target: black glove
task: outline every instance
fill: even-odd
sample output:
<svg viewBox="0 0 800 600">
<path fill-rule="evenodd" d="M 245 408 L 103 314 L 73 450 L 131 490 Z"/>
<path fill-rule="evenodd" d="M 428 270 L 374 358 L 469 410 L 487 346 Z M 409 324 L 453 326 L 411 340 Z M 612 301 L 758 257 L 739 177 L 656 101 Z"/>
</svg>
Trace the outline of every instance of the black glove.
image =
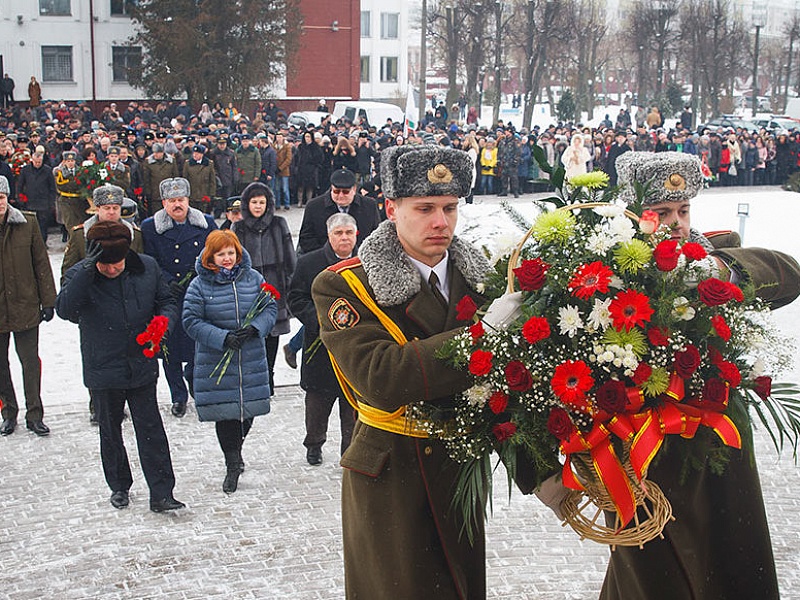
<svg viewBox="0 0 800 600">
<path fill-rule="evenodd" d="M 186 288 L 178 280 L 174 280 L 169 283 L 169 287 L 170 291 L 174 298 L 178 299 L 182 297 L 186 292 Z"/>
<path fill-rule="evenodd" d="M 46 307 L 41 310 L 41 319 L 46 322 L 51 321 L 54 317 L 55 312 L 53 307 Z"/>
<path fill-rule="evenodd" d="M 102 246 L 95 240 L 88 240 L 86 246 L 86 250 L 84 266 L 86 269 L 94 268 L 102 254 L 103 250 Z"/>
<path fill-rule="evenodd" d="M 245 340 L 251 338 L 259 337 L 259 331 L 253 325 L 249 325 L 239 329 L 234 332 L 239 339 Z"/>
<path fill-rule="evenodd" d="M 223 345 L 225 349 L 235 350 L 239 350 L 244 340 L 239 338 L 234 331 L 230 331 L 226 336 L 224 340 Z"/>
</svg>

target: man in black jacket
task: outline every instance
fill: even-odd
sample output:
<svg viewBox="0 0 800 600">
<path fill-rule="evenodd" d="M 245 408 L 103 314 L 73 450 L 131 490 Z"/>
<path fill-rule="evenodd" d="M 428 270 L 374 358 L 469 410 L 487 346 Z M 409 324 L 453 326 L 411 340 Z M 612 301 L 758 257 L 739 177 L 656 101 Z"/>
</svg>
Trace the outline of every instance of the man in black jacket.
<svg viewBox="0 0 800 600">
<path fill-rule="evenodd" d="M 341 433 L 341 454 L 349 447 L 354 425 L 354 411 L 344 399 L 339 385 L 333 372 L 329 356 L 319 340 L 319 324 L 311 293 L 311 285 L 317 275 L 328 267 L 352 256 L 356 244 L 357 222 L 350 214 L 335 213 L 327 219 L 328 238 L 323 247 L 303 255 L 298 260 L 288 296 L 288 303 L 292 314 L 300 320 L 304 326 L 303 343 L 303 358 L 301 368 L 301 387 L 306 391 L 305 402 L 305 415 L 306 435 L 303 443 L 307 450 L 307 462 L 312 465 L 322 464 L 322 446 L 327 438 L 327 425 L 333 405 L 338 398 Z"/>
<path fill-rule="evenodd" d="M 79 325 L 84 382 L 95 401 L 100 433 L 101 459 L 106 480 L 112 491 L 111 504 L 119 510 L 129 505 L 129 490 L 133 481 L 121 430 L 124 406 L 127 400 L 136 435 L 140 461 L 150 492 L 150 509 L 156 513 L 183 508 L 184 504 L 174 499 L 173 490 L 175 483 L 168 442 L 156 401 L 158 366 L 156 358 L 146 356 L 136 340 L 156 315 L 167 317 L 171 327 L 178 319 L 176 302 L 162 276 L 160 267 L 153 258 L 130 251 L 131 233 L 127 226 L 119 222 L 101 221 L 92 226 L 85 235 L 89 245 L 85 258 L 67 272 L 56 302 L 57 315 Z"/>
<path fill-rule="evenodd" d="M 331 187 L 327 192 L 309 201 L 306 207 L 299 235 L 298 254 L 307 253 L 323 247 L 328 239 L 327 220 L 332 214 L 345 213 L 353 217 L 357 224 L 356 249 L 370 233 L 375 230 L 380 222 L 380 215 L 374 202 L 358 194 L 355 175 L 349 170 L 342 168 L 333 172 L 330 178 Z"/>
<path fill-rule="evenodd" d="M 44 153 L 36 151 L 32 156 L 31 163 L 22 168 L 17 185 L 18 196 L 21 208 L 35 213 L 42 236 L 46 243 L 49 224 L 54 214 L 56 194 L 55 180 L 50 167 L 44 164 Z"/>
</svg>

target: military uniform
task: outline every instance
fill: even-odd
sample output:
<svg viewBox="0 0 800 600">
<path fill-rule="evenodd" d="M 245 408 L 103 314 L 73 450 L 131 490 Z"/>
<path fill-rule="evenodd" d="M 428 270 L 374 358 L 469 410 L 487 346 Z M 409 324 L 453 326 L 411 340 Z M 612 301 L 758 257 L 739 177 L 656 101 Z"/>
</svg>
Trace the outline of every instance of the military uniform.
<svg viewBox="0 0 800 600">
<path fill-rule="evenodd" d="M 179 175 L 177 164 L 171 156 L 165 155 L 160 159 L 156 159 L 152 154 L 143 163 L 143 193 L 147 203 L 147 214 L 152 215 L 161 209 L 161 195 L 159 187 L 161 182 L 166 179 L 178 177 Z"/>
<path fill-rule="evenodd" d="M 107 170 L 109 174 L 106 183 L 118 186 L 125 191 L 126 195 L 130 195 L 132 191 L 131 186 L 131 171 L 129 167 L 123 163 L 118 161 L 116 167 L 112 167 L 110 163 L 106 162 L 104 166 Z M 139 250 L 133 250 L 139 252 Z"/>
<path fill-rule="evenodd" d="M 70 231 L 86 219 L 86 212 L 89 207 L 88 201 L 80 194 L 81 186 L 75 175 L 76 169 L 68 169 L 62 164 L 54 170 L 55 182 L 58 195 L 56 204 L 58 217 L 67 230 Z"/>
<path fill-rule="evenodd" d="M 209 214 L 212 212 L 212 200 L 216 194 L 216 175 L 213 164 L 205 155 L 199 163 L 191 158 L 184 163 L 183 176 L 189 181 L 191 190 L 190 203 L 191 207 L 199 210 L 204 213 Z"/>
</svg>

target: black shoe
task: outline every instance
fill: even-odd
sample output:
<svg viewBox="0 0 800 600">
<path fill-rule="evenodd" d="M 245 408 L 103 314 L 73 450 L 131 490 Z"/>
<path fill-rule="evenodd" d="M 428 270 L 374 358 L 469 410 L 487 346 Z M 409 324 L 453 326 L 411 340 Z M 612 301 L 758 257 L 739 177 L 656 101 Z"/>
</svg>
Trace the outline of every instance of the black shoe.
<svg viewBox="0 0 800 600">
<path fill-rule="evenodd" d="M 307 449 L 307 461 L 310 465 L 315 466 L 321 465 L 323 461 L 321 448 L 316 447 L 312 447 Z"/>
<path fill-rule="evenodd" d="M 185 416 L 187 403 L 185 402 L 174 402 L 172 405 L 171 412 L 173 416 L 180 418 Z"/>
<path fill-rule="evenodd" d="M 37 435 L 40 436 L 45 436 L 49 435 L 50 430 L 40 419 L 39 421 L 26 421 L 26 427 Z"/>
<path fill-rule="evenodd" d="M 124 490 L 119 490 L 112 493 L 110 500 L 111 503 L 115 508 L 120 509 L 127 507 L 129 504 L 129 496 L 128 491 Z"/>
<path fill-rule="evenodd" d="M 228 467 L 222 486 L 223 492 L 230 494 L 235 492 L 238 487 L 238 480 L 242 470 L 238 467 Z"/>
<path fill-rule="evenodd" d="M 293 352 L 288 344 L 283 346 L 283 351 L 286 363 L 293 369 L 297 368 L 296 354 Z"/>
<path fill-rule="evenodd" d="M 5 419 L 0 426 L 0 435 L 6 436 L 12 434 L 15 430 L 17 423 L 16 419 Z"/>
<path fill-rule="evenodd" d="M 185 504 L 176 500 L 172 497 L 156 500 L 150 500 L 150 510 L 154 512 L 159 513 L 178 509 L 185 508 Z"/>
</svg>

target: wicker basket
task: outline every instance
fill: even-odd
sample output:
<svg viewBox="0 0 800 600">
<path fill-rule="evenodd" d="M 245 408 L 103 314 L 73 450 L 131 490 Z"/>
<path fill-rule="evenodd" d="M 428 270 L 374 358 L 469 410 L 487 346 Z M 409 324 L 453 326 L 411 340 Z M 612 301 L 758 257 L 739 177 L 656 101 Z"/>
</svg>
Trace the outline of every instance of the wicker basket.
<svg viewBox="0 0 800 600">
<path fill-rule="evenodd" d="M 561 508 L 566 522 L 580 537 L 612 546 L 642 546 L 647 542 L 658 537 L 663 537 L 663 529 L 670 520 L 674 520 L 671 504 L 657 485 L 643 476 L 641 482 L 636 478 L 629 456 L 629 444 L 624 444 L 621 463 L 627 475 L 634 494 L 637 510 L 631 523 L 624 528 L 609 493 L 598 477 L 589 452 L 571 454 L 572 463 L 586 489 L 582 491 L 572 491 L 562 503 Z M 517 245 L 510 258 L 507 276 L 509 294 L 514 292 L 514 269 L 517 265 L 523 248 L 532 233 L 532 227 Z M 565 206 L 556 210 L 571 210 L 588 209 L 611 205 L 603 202 L 588 202 Z M 636 222 L 640 221 L 639 216 L 626 209 L 623 213 Z M 612 526 L 607 524 L 607 515 L 614 521 Z"/>
</svg>

